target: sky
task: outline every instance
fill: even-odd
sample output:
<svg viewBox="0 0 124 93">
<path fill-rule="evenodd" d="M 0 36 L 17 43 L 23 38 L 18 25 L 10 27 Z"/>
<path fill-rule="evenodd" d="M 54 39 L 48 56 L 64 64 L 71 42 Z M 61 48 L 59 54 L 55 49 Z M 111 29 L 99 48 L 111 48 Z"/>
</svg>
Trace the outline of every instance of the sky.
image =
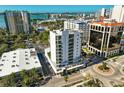
<svg viewBox="0 0 124 93">
<path fill-rule="evenodd" d="M 112 5 L 0 5 L 0 11 L 9 10 L 25 10 L 31 12 L 93 12 L 98 10 L 102 8 L 111 8 L 114 6 Z"/>
</svg>

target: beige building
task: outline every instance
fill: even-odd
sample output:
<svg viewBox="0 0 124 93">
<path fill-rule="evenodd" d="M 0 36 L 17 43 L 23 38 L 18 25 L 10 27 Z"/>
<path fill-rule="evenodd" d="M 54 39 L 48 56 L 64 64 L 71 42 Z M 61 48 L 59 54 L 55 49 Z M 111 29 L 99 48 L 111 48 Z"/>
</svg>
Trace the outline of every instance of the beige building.
<svg viewBox="0 0 124 93">
<path fill-rule="evenodd" d="M 30 20 L 29 13 L 25 11 L 6 11 L 4 15 L 5 17 L 6 26 L 8 31 L 12 34 L 24 33 L 29 34 L 31 32 L 30 25 Z"/>
<path fill-rule="evenodd" d="M 120 22 L 119 23 L 113 20 L 111 20 L 105 19 L 107 20 L 102 20 L 98 22 L 92 22 L 90 25 L 90 32 L 89 37 L 90 37 L 88 41 L 88 46 L 89 50 L 90 50 L 94 53 L 102 57 L 106 57 L 111 56 L 117 54 L 122 51 L 123 51 L 122 46 L 123 45 L 122 38 L 124 30 L 124 23 Z"/>
</svg>

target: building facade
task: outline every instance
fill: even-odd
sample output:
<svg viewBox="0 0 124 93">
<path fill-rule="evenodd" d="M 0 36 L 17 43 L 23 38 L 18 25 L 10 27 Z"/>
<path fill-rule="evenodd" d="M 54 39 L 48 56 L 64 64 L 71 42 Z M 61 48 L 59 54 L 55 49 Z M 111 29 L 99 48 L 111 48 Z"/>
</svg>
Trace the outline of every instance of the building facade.
<svg viewBox="0 0 124 93">
<path fill-rule="evenodd" d="M 89 25 L 87 21 L 81 20 L 83 21 L 77 20 L 66 20 L 68 21 L 64 21 L 64 29 L 68 29 L 76 31 L 80 31 L 81 33 L 81 38 L 82 36 L 81 42 L 82 40 L 82 45 L 86 45 L 86 44 L 88 41 L 89 36 L 88 38 L 89 34 Z"/>
<path fill-rule="evenodd" d="M 25 11 L 5 11 L 4 15 L 5 19 L 6 26 L 8 31 L 12 34 L 24 33 L 28 34 L 31 33 L 30 18 L 29 13 Z"/>
<path fill-rule="evenodd" d="M 42 66 L 41 65 L 38 57 L 37 54 L 36 50 L 33 48 L 29 49 L 18 49 L 14 51 L 3 53 L 0 60 L 0 77 L 8 75 L 12 73 L 14 73 L 24 70 L 29 70 L 35 68 L 40 68 L 38 69 L 42 70 Z"/>
<path fill-rule="evenodd" d="M 106 15 L 106 10 L 107 9 L 103 8 L 102 9 L 97 11 L 95 15 L 95 16 L 98 20 L 100 16 L 101 16 L 105 17 Z"/>
<path fill-rule="evenodd" d="M 118 22 L 124 22 L 124 6 L 122 5 L 115 5 L 112 10 L 112 13 L 111 18 L 116 20 Z"/>
<path fill-rule="evenodd" d="M 124 23 L 120 22 L 122 23 L 118 23 L 114 20 L 105 20 L 97 22 L 92 22 L 90 25 L 90 32 L 89 37 L 90 37 L 88 41 L 88 46 L 89 50 L 90 50 L 94 53 L 100 56 L 101 57 L 106 57 L 111 56 L 117 54 L 121 51 L 123 51 L 123 49 L 121 49 L 123 44 L 122 39 L 123 34 L 124 30 Z"/>
<path fill-rule="evenodd" d="M 81 61 L 81 35 L 79 31 L 72 31 L 68 30 L 60 31 L 62 30 L 57 30 L 55 31 L 50 31 L 50 42 L 51 56 L 51 60 L 56 68 L 58 70 L 62 70 L 60 69 L 75 65 L 79 64 Z"/>
</svg>

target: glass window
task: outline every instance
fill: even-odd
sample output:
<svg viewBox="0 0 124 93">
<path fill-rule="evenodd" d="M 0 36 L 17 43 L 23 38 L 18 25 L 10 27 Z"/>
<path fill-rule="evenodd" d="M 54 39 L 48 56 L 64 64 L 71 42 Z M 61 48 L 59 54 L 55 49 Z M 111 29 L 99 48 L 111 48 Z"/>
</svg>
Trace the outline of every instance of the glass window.
<svg viewBox="0 0 124 93">
<path fill-rule="evenodd" d="M 16 62 L 14 59 L 12 62 Z"/>
<path fill-rule="evenodd" d="M 104 27 L 102 27 L 102 32 L 104 29 Z"/>
<path fill-rule="evenodd" d="M 16 53 L 13 54 L 16 55 Z"/>
<path fill-rule="evenodd" d="M 38 63 L 36 60 L 35 63 Z"/>
<path fill-rule="evenodd" d="M 101 28 L 99 25 L 99 30 L 100 32 L 100 28 Z"/>
<path fill-rule="evenodd" d="M 5 61 L 5 59 L 2 59 L 2 61 Z"/>
<path fill-rule="evenodd" d="M 17 68 L 18 67 L 20 66 L 16 64 Z"/>
<path fill-rule="evenodd" d="M 3 64 L 0 64 L 0 66 L 3 66 Z"/>
<path fill-rule="evenodd" d="M 11 66 L 12 68 L 16 66 L 14 65 Z"/>
<path fill-rule="evenodd" d="M 107 27 L 105 27 L 105 31 L 108 31 Z"/>
<path fill-rule="evenodd" d="M 110 31 L 110 27 L 108 27 L 107 31 Z"/>
<path fill-rule="evenodd" d="M 25 58 L 25 60 L 30 60 L 27 58 Z"/>
<path fill-rule="evenodd" d="M 13 56 L 13 58 L 16 58 L 16 56 Z"/>
<path fill-rule="evenodd" d="M 91 26 L 91 30 L 93 28 L 92 24 Z"/>
<path fill-rule="evenodd" d="M 96 30 L 98 30 L 98 26 L 96 26 Z"/>
<path fill-rule="evenodd" d="M 93 29 L 95 29 L 95 26 L 93 26 Z"/>
<path fill-rule="evenodd" d="M 27 65 L 31 63 L 27 62 L 26 62 Z"/>
<path fill-rule="evenodd" d="M 111 31 L 112 33 L 114 29 L 114 28 L 112 26 Z"/>
</svg>

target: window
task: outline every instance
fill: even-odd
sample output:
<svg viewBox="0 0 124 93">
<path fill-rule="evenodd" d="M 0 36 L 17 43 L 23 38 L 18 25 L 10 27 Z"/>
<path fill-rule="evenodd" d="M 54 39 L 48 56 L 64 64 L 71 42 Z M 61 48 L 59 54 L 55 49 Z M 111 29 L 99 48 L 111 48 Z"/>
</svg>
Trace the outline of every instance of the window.
<svg viewBox="0 0 124 93">
<path fill-rule="evenodd" d="M 16 66 L 14 65 L 11 66 L 12 68 Z"/>
<path fill-rule="evenodd" d="M 107 27 L 105 27 L 105 31 L 107 31 Z"/>
<path fill-rule="evenodd" d="M 92 24 L 91 26 L 91 30 L 93 28 Z"/>
<path fill-rule="evenodd" d="M 114 28 L 112 26 L 111 31 L 112 33 L 114 29 Z"/>
<path fill-rule="evenodd" d="M 27 65 L 31 63 L 27 62 L 26 62 Z"/>
<path fill-rule="evenodd" d="M 118 30 L 121 31 L 121 25 Z"/>
<path fill-rule="evenodd" d="M 95 26 L 93 26 L 93 29 L 95 29 Z"/>
<path fill-rule="evenodd" d="M 5 59 L 2 59 L 2 61 L 5 61 Z"/>
<path fill-rule="evenodd" d="M 3 64 L 0 64 L 0 66 L 3 66 Z"/>
<path fill-rule="evenodd" d="M 122 28 L 122 32 L 124 29 L 124 25 Z"/>
<path fill-rule="evenodd" d="M 13 54 L 16 55 L 16 53 Z"/>
<path fill-rule="evenodd" d="M 13 58 L 16 58 L 16 56 L 13 56 Z"/>
<path fill-rule="evenodd" d="M 38 63 L 36 60 L 35 63 Z"/>
<path fill-rule="evenodd" d="M 25 58 L 25 60 L 30 60 L 27 58 Z"/>
<path fill-rule="evenodd" d="M 18 67 L 20 66 L 16 64 L 17 68 Z"/>
<path fill-rule="evenodd" d="M 107 31 L 111 30 L 110 29 L 110 27 L 108 27 Z"/>
<path fill-rule="evenodd" d="M 98 30 L 98 26 L 96 26 L 96 30 Z"/>
<path fill-rule="evenodd" d="M 27 57 L 29 55 L 24 55 Z"/>
<path fill-rule="evenodd" d="M 14 59 L 12 62 L 16 62 Z"/>
<path fill-rule="evenodd" d="M 26 50 L 25 53 L 28 53 Z"/>
<path fill-rule="evenodd" d="M 104 29 L 104 27 L 102 27 L 102 32 Z"/>
<path fill-rule="evenodd" d="M 3 58 L 7 57 L 5 56 L 4 54 Z"/>
<path fill-rule="evenodd" d="M 99 30 L 100 32 L 100 28 L 101 28 L 99 25 Z"/>
</svg>

